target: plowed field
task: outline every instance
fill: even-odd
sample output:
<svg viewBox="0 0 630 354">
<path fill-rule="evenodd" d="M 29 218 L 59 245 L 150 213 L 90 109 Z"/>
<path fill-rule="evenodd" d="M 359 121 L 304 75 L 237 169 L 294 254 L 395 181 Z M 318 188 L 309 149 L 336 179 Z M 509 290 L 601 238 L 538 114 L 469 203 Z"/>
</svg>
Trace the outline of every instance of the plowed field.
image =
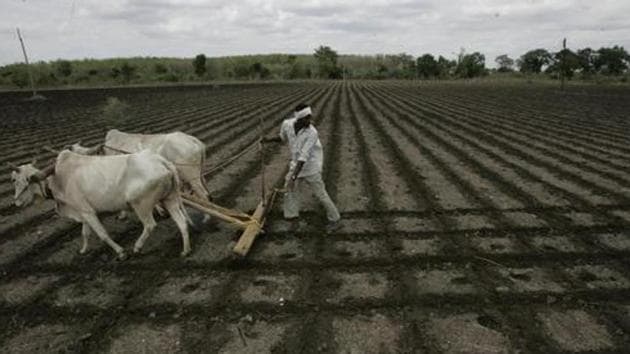
<svg viewBox="0 0 630 354">
<path fill-rule="evenodd" d="M 49 91 L 47 102 L 25 103 L 23 93 L 0 93 L 0 352 L 219 352 L 223 353 L 302 352 L 381 353 L 408 352 L 484 353 L 627 352 L 630 342 L 630 88 L 574 86 L 563 92 L 545 85 L 383 82 L 341 82 Z M 181 241 L 174 223 L 163 218 L 140 254 L 120 263 L 102 241 L 92 237 L 88 255 L 79 255 L 81 226 L 56 216 L 49 201 L 20 210 L 12 205 L 13 189 L 5 162 L 24 163 L 36 155 L 42 162 L 54 156 L 39 149 L 45 143 L 57 147 L 82 139 L 85 146 L 101 143 L 107 127 L 98 112 L 108 97 L 117 97 L 129 104 L 133 118 L 118 128 L 125 131 L 152 133 L 182 130 L 206 142 L 209 169 L 254 143 L 262 132 L 272 136 L 297 102 L 311 102 L 325 152 L 324 180 L 342 215 L 342 228 L 334 235 L 323 234 L 324 214 L 312 199 L 305 204 L 301 229 L 292 232 L 283 220 L 279 202 L 272 211 L 267 228 L 245 260 L 233 259 L 230 250 L 239 232 L 222 223 L 192 235 L 193 255 L 180 259 Z M 218 203 L 250 212 L 260 199 L 260 154 L 250 153 L 208 176 L 208 187 Z M 110 215 L 102 219 L 116 241 L 130 250 L 142 227 L 134 218 L 121 221 Z M 266 180 L 269 187 L 282 183 L 287 157 L 285 146 L 266 148 Z"/>
</svg>

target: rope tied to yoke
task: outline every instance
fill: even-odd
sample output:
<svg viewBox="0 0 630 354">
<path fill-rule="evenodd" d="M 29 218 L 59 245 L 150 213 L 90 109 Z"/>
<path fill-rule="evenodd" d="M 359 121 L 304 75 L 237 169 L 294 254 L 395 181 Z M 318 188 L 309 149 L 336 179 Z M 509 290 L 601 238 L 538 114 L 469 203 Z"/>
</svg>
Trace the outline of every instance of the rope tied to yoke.
<svg viewBox="0 0 630 354">
<path fill-rule="evenodd" d="M 256 148 L 257 144 L 257 142 L 256 142 L 245 148 L 235 155 L 232 156 L 224 160 L 215 166 L 208 170 L 202 172 L 203 176 L 206 176 L 215 172 L 222 169 L 236 160 L 246 154 L 252 151 Z"/>
</svg>

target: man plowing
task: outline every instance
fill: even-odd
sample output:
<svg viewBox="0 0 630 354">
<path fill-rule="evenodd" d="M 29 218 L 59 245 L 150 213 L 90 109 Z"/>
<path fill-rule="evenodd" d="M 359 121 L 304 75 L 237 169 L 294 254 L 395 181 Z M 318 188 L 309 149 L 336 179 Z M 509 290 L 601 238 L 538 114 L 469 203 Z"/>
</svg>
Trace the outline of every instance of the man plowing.
<svg viewBox="0 0 630 354">
<path fill-rule="evenodd" d="M 339 226 L 340 215 L 335 205 L 327 193 L 321 174 L 323 166 L 323 148 L 318 136 L 318 132 L 311 122 L 312 116 L 312 108 L 305 104 L 296 105 L 294 116 L 282 122 L 279 137 L 265 138 L 261 142 L 287 142 L 291 157 L 289 165 L 289 170 L 285 178 L 285 185 L 286 191 L 283 203 L 283 210 L 285 219 L 295 221 L 299 218 L 300 202 L 306 187 L 311 190 L 325 210 L 328 222 L 325 229 L 327 233 L 335 231 Z"/>
</svg>

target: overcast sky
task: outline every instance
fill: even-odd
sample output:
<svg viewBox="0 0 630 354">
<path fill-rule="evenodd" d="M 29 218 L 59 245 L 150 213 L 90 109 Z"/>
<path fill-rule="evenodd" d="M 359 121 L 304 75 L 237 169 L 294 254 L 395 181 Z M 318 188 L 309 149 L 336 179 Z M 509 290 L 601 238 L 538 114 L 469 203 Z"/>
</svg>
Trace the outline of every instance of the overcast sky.
<svg viewBox="0 0 630 354">
<path fill-rule="evenodd" d="M 0 0 L 0 65 L 21 61 L 22 55 L 14 28 L 20 27 L 32 61 L 41 60 L 146 56 L 191 57 L 201 52 L 209 56 L 278 53 L 310 53 L 321 44 L 328 45 L 342 54 L 408 53 L 415 56 L 428 52 L 453 58 L 462 47 L 468 52 L 479 51 L 486 55 L 486 62 L 493 67 L 495 56 L 506 53 L 515 59 L 527 50 L 541 47 L 553 50 L 559 49 L 563 37 L 567 36 L 569 48 L 612 46 L 617 43 L 630 50 L 630 0 L 463 0 L 459 1 L 421 0 L 321 0 L 317 1 L 259 0 Z"/>
</svg>

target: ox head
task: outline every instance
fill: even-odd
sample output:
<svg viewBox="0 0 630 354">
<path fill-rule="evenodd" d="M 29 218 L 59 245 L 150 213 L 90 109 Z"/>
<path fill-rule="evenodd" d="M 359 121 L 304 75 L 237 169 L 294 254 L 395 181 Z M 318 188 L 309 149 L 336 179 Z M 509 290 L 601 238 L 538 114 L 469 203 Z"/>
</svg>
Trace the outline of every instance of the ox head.
<svg viewBox="0 0 630 354">
<path fill-rule="evenodd" d="M 54 169 L 54 166 L 46 168 L 43 172 L 35 167 L 35 160 L 30 163 L 19 166 L 9 163 L 9 165 L 12 169 L 11 175 L 11 179 L 15 189 L 14 200 L 15 205 L 19 207 L 26 206 L 32 203 L 35 197 L 44 197 L 44 188 L 43 183 L 48 175 L 50 175 Z"/>
</svg>

